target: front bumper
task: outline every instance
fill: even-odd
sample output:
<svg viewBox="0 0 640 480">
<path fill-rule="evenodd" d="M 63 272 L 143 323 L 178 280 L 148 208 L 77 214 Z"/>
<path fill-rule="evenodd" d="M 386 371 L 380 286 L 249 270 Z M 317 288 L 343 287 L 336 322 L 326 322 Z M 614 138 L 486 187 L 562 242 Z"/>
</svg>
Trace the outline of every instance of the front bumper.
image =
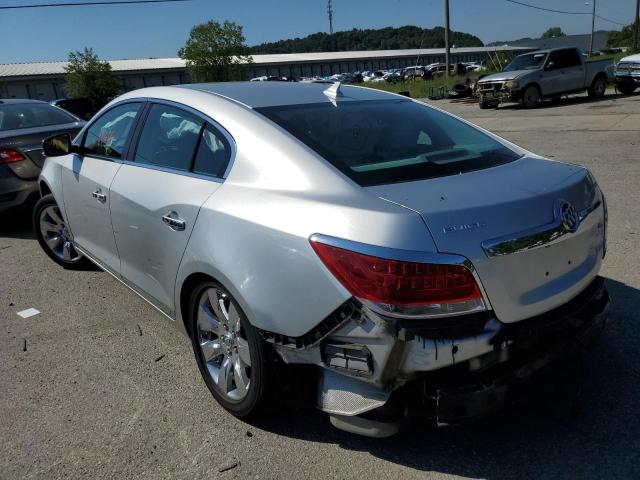
<svg viewBox="0 0 640 480">
<path fill-rule="evenodd" d="M 616 83 L 620 84 L 620 83 L 640 85 L 640 73 L 631 74 L 616 72 L 615 77 Z"/>
<path fill-rule="evenodd" d="M 495 82 L 491 83 L 478 83 L 477 94 L 480 100 L 489 103 L 495 102 L 496 103 L 501 103 L 518 102 L 520 98 L 520 90 L 512 89 L 506 86 L 506 82 Z"/>
<path fill-rule="evenodd" d="M 425 410 L 430 410 L 440 423 L 451 423 L 491 411 L 514 399 L 527 382 L 535 377 L 551 364 L 560 364 L 592 341 L 605 323 L 609 306 L 609 297 L 602 278 L 598 276 L 583 292 L 563 306 L 543 315 L 511 324 L 504 324 L 488 313 L 428 320 L 397 320 L 381 317 L 351 300 L 303 340 L 274 336 L 263 331 L 264 338 L 273 343 L 285 362 L 315 364 L 322 367 L 317 399 L 318 408 L 329 413 L 344 416 L 360 415 L 398 402 L 416 405 Z"/>
</svg>

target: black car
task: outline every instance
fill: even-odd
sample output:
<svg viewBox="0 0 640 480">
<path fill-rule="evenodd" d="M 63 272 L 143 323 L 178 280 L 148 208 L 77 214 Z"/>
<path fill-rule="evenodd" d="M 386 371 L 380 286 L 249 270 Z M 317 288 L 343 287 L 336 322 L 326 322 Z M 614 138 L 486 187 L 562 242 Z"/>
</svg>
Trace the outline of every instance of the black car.
<svg viewBox="0 0 640 480">
<path fill-rule="evenodd" d="M 75 136 L 86 123 L 72 114 L 43 101 L 20 99 L 1 99 L 0 104 L 0 212 L 25 203 L 29 197 L 38 191 L 37 179 L 45 159 L 42 150 L 42 141 L 50 136 L 66 132 Z"/>
<path fill-rule="evenodd" d="M 89 120 L 97 111 L 94 107 L 93 102 L 87 98 L 62 98 L 50 102 L 51 105 L 56 106 L 65 110 L 84 120 Z"/>
</svg>

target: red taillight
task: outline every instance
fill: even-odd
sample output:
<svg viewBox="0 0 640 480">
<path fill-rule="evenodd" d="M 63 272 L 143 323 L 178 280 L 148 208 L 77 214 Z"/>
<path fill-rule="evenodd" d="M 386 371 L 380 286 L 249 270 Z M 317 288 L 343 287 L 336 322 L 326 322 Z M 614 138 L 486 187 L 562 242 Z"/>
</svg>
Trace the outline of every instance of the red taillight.
<svg viewBox="0 0 640 480">
<path fill-rule="evenodd" d="M 390 306 L 401 307 L 400 310 L 419 314 L 421 310 L 413 307 L 433 307 L 424 311 L 425 314 L 435 314 L 460 313 L 464 311 L 484 309 L 481 292 L 470 270 L 463 265 L 453 265 L 409 262 L 375 257 L 336 247 L 312 240 L 311 245 L 325 265 L 350 293 L 357 298 L 385 306 L 384 311 L 389 312 L 396 310 Z M 450 308 L 454 303 L 458 308 Z"/>
<path fill-rule="evenodd" d="M 25 158 L 19 151 L 12 149 L 0 149 L 0 163 L 6 163 L 4 164 L 12 163 L 24 160 Z"/>
</svg>

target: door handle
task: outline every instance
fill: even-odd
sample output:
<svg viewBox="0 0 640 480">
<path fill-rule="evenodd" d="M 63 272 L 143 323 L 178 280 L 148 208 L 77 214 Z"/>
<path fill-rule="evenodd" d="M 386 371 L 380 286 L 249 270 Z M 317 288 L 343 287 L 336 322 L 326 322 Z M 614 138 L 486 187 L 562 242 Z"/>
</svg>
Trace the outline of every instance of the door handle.
<svg viewBox="0 0 640 480">
<path fill-rule="evenodd" d="M 97 199 L 99 202 L 104 203 L 106 202 L 106 195 L 102 193 L 100 189 L 99 189 L 91 193 L 93 198 Z"/>
<path fill-rule="evenodd" d="M 186 222 L 179 217 L 177 213 L 172 211 L 162 216 L 162 221 L 172 229 L 176 231 L 181 231 L 185 230 L 186 226 Z"/>
</svg>

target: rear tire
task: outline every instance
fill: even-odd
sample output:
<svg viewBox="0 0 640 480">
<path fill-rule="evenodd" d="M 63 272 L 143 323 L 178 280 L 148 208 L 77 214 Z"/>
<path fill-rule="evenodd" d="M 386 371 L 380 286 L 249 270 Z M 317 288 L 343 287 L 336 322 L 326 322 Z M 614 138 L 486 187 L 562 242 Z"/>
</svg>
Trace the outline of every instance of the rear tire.
<svg viewBox="0 0 640 480">
<path fill-rule="evenodd" d="M 235 417 L 246 419 L 253 418 L 264 412 L 270 406 L 271 390 L 270 369 L 264 344 L 256 328 L 252 326 L 236 301 L 222 285 L 213 281 L 202 282 L 195 288 L 190 299 L 190 319 L 192 344 L 197 363 L 205 383 L 218 403 Z"/>
<path fill-rule="evenodd" d="M 530 85 L 524 89 L 521 95 L 520 101 L 520 105 L 525 108 L 528 109 L 534 108 L 538 106 L 540 99 L 540 92 L 538 88 L 534 85 Z"/>
<path fill-rule="evenodd" d="M 637 87 L 634 83 L 618 83 L 617 86 L 618 91 L 622 93 L 627 95 L 631 94 L 635 91 Z"/>
<path fill-rule="evenodd" d="M 593 81 L 592 84 L 588 90 L 589 97 L 594 98 L 600 98 L 604 96 L 606 91 L 606 82 L 605 78 L 601 76 L 597 76 Z"/>
<path fill-rule="evenodd" d="M 78 270 L 90 268 L 92 264 L 76 250 L 70 231 L 53 195 L 49 194 L 39 199 L 34 207 L 32 217 L 32 225 L 38 241 L 43 250 L 53 261 L 67 269 L 74 270 Z"/>
</svg>

